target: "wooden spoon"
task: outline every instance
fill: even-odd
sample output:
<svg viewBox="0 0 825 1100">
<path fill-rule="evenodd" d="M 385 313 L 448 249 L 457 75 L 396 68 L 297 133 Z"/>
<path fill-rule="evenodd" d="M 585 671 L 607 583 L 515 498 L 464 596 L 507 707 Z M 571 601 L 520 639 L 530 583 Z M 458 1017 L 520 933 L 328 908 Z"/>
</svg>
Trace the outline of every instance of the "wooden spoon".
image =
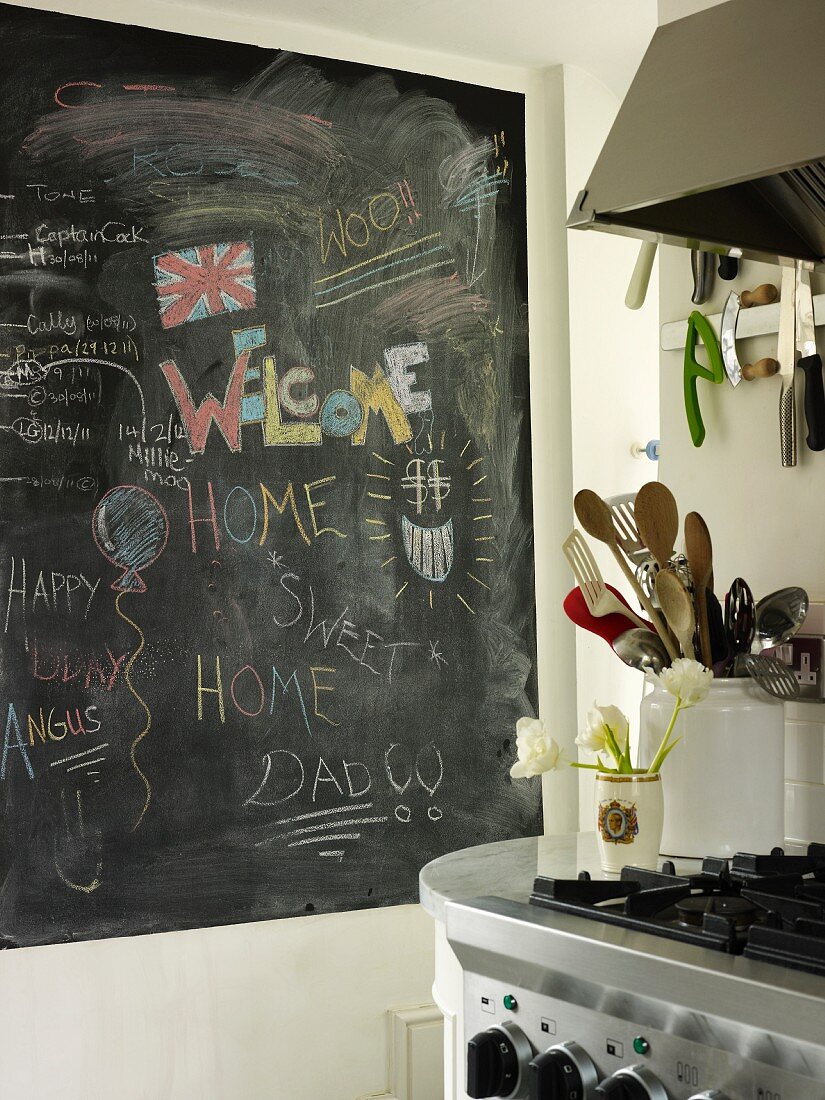
<svg viewBox="0 0 825 1100">
<path fill-rule="evenodd" d="M 663 612 L 685 655 L 695 661 L 695 651 L 693 645 L 693 638 L 696 627 L 696 622 L 692 600 L 686 588 L 678 576 L 670 570 L 662 570 L 657 575 L 655 585 L 658 598 Z"/>
<path fill-rule="evenodd" d="M 707 602 L 707 589 L 712 590 L 712 545 L 707 525 L 699 513 L 691 512 L 685 517 L 685 546 L 696 595 L 696 610 L 698 622 L 702 661 L 710 669 L 712 662 L 712 657 Z"/>
<path fill-rule="evenodd" d="M 651 552 L 661 569 L 666 568 L 672 556 L 679 529 L 678 511 L 675 499 L 669 489 L 660 482 L 648 482 L 638 491 L 634 505 L 634 512 L 640 537 Z"/>
<path fill-rule="evenodd" d="M 585 489 L 576 494 L 574 505 L 576 515 L 582 526 L 589 535 L 608 546 L 621 569 L 628 583 L 663 641 L 671 659 L 676 659 L 678 655 L 664 623 L 657 610 L 641 588 L 633 572 L 618 547 L 616 533 L 610 508 L 595 492 Z"/>
</svg>

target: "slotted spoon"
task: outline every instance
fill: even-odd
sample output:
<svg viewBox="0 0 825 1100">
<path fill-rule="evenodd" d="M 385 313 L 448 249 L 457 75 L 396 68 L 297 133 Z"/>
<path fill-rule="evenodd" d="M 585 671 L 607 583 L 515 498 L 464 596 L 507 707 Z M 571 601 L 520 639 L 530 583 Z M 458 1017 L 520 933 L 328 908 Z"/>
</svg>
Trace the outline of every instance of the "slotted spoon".
<svg viewBox="0 0 825 1100">
<path fill-rule="evenodd" d="M 767 693 L 783 701 L 791 701 L 797 699 L 800 693 L 800 686 L 790 668 L 777 658 L 754 654 L 746 654 L 741 656 L 741 663 L 751 677 Z"/>
<path fill-rule="evenodd" d="M 629 493 L 606 498 L 605 502 L 610 508 L 619 546 L 630 561 L 637 567 L 649 560 L 649 552 L 641 540 L 636 523 L 634 506 L 636 493 Z"/>
<path fill-rule="evenodd" d="M 638 627 L 649 629 L 649 625 L 616 597 L 606 585 L 591 550 L 578 530 L 574 529 L 561 546 L 585 600 L 586 606 L 592 615 L 599 617 L 614 613 L 619 613 L 630 619 Z"/>
</svg>

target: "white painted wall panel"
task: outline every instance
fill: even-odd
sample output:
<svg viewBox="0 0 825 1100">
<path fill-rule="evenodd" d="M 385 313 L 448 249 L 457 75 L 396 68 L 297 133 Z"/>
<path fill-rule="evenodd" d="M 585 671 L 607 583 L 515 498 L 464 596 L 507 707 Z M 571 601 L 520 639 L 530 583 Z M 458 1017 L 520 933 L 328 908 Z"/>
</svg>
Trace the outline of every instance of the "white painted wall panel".
<svg viewBox="0 0 825 1100">
<path fill-rule="evenodd" d="M 658 382 L 658 267 L 654 267 L 647 299 L 640 311 L 630 311 L 623 302 L 638 253 L 638 242 L 601 233 L 569 232 L 568 237 L 568 267 L 570 286 L 571 395 L 574 490 L 590 488 L 604 496 L 636 491 L 646 481 L 657 478 L 657 464 L 631 455 L 632 442 L 646 443 L 659 435 Z M 590 74 L 569 67 L 565 71 L 565 140 L 568 211 L 584 186 L 620 105 L 614 94 Z M 577 629 L 577 730 L 594 701 L 618 705 L 629 717 L 636 731 L 643 683 L 641 674 L 622 665 L 602 639 Z M 630 596 L 625 580 L 607 548 L 588 539 L 606 580 Z M 579 772 L 579 828 L 592 830 L 592 773 Z M 576 522 L 570 501 L 568 531 Z M 574 586 L 573 576 L 568 574 L 567 590 Z"/>
<path fill-rule="evenodd" d="M 734 577 L 743 575 L 757 598 L 786 585 L 801 584 L 815 601 L 825 597 L 825 497 L 825 454 L 807 450 L 801 399 L 802 378 L 797 379 L 799 465 L 785 470 L 780 463 L 778 418 L 779 382 L 776 378 L 741 384 L 734 390 L 726 381 L 718 386 L 699 381 L 699 400 L 708 436 L 700 449 L 692 445 L 685 417 L 683 394 L 683 350 L 660 352 L 661 420 L 662 441 L 661 478 L 674 490 L 682 515 L 696 508 L 709 524 L 713 545 L 716 590 L 721 600 Z M 786 788 L 786 835 L 796 840 L 825 839 L 825 771 L 822 766 L 825 740 L 825 704 L 799 703 L 786 707 L 786 764 L 788 778 L 803 782 Z M 660 322 L 686 319 L 692 310 L 690 256 L 686 248 L 660 248 Z M 739 279 L 733 284 L 716 279 L 713 295 L 700 309 L 707 315 L 720 313 L 730 289 L 746 290 L 766 281 L 779 285 L 778 267 L 744 261 Z M 737 350 L 742 363 L 776 355 L 776 334 L 740 340 Z M 812 277 L 814 294 L 825 289 L 821 275 Z M 678 750 L 670 760 L 678 767 Z M 820 348 L 825 337 L 819 329 Z"/>
</svg>

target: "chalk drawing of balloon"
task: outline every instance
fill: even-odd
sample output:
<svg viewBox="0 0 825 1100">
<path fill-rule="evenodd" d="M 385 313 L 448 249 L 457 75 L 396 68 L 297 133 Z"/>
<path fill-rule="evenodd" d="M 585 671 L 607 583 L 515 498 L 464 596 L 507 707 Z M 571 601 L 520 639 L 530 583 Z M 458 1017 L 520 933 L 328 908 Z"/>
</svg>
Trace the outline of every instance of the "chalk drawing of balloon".
<svg viewBox="0 0 825 1100">
<path fill-rule="evenodd" d="M 143 593 L 147 588 L 139 572 L 154 563 L 164 550 L 168 539 L 169 527 L 167 514 L 158 499 L 146 489 L 132 485 L 123 485 L 110 489 L 96 506 L 92 518 L 93 536 L 100 551 L 111 563 L 124 570 L 123 574 L 111 584 L 112 589 L 120 592 Z"/>
<path fill-rule="evenodd" d="M 132 832 L 138 828 L 150 806 L 152 791 L 150 782 L 137 760 L 137 748 L 150 732 L 152 724 L 152 714 L 148 705 L 135 688 L 132 678 L 133 668 L 145 645 L 145 637 L 138 623 L 127 616 L 120 605 L 126 594 L 146 593 L 146 586 L 139 572 L 155 562 L 165 548 L 169 531 L 168 517 L 162 505 L 152 493 L 138 486 L 126 485 L 110 489 L 95 507 L 92 517 L 92 531 L 96 544 L 105 558 L 125 572 L 110 585 L 116 593 L 115 608 L 117 615 L 134 630 L 138 638 L 138 645 L 129 657 L 124 670 L 124 677 L 129 690 L 144 712 L 145 717 L 143 726 L 130 745 L 130 759 L 135 772 L 143 784 L 145 793 L 142 807 L 132 827 Z"/>
</svg>

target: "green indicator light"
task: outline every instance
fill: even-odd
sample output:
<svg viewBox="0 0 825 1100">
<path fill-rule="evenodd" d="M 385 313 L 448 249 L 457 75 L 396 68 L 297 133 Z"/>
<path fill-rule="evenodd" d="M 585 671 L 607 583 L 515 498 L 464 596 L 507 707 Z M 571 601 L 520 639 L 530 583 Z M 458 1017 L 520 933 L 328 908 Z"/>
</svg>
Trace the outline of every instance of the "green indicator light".
<svg viewBox="0 0 825 1100">
<path fill-rule="evenodd" d="M 517 1009 L 518 1005 L 516 998 L 510 994 L 506 994 L 503 998 L 503 1004 L 505 1009 L 509 1011 L 514 1011 Z"/>
<path fill-rule="evenodd" d="M 633 1048 L 636 1053 L 641 1055 L 649 1053 L 650 1047 L 650 1043 L 643 1037 L 639 1036 L 633 1039 Z"/>
</svg>

